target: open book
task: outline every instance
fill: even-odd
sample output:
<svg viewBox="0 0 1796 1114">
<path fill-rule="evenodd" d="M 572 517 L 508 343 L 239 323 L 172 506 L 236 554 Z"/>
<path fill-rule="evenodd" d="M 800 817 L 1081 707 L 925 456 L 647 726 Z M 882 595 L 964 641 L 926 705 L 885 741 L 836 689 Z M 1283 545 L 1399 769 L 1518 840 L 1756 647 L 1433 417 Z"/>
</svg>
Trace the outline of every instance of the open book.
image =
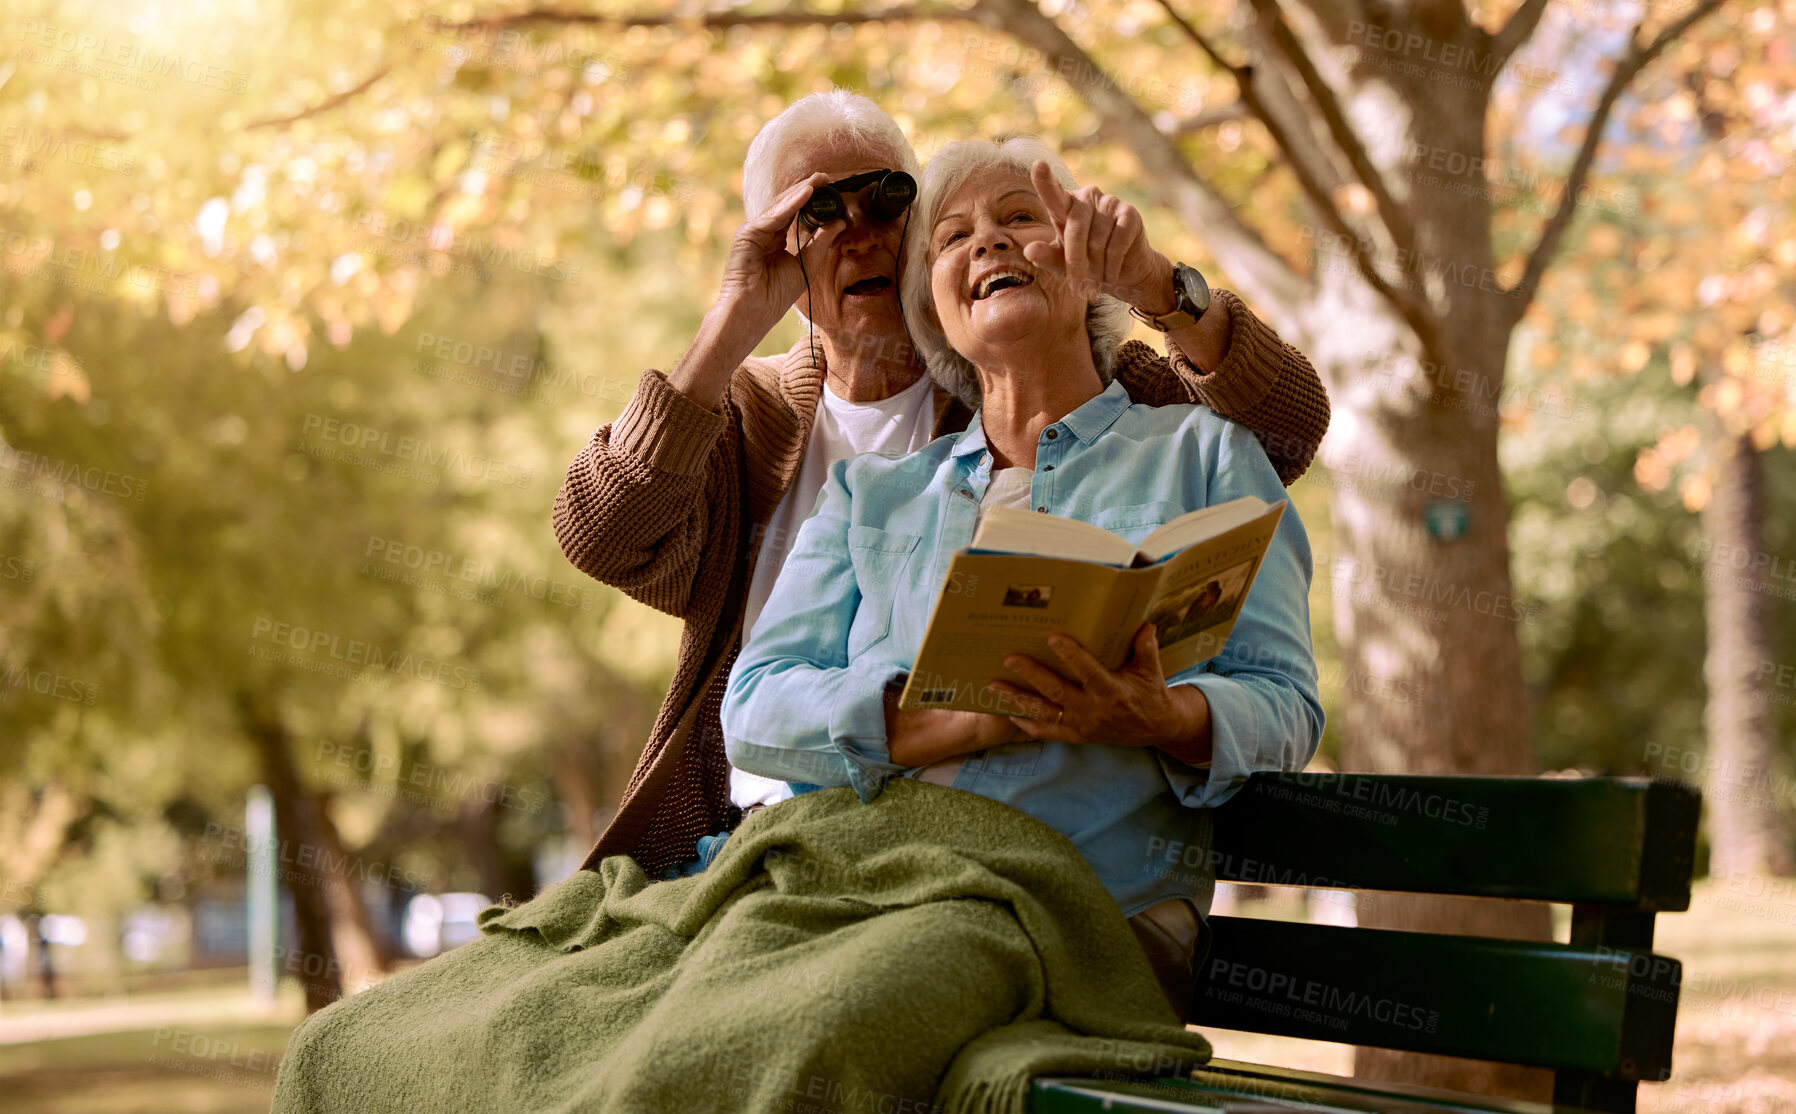
<svg viewBox="0 0 1796 1114">
<path fill-rule="evenodd" d="M 1215 656 L 1224 646 L 1287 504 L 1246 497 L 1187 513 L 1155 529 L 1138 546 L 1100 527 L 1062 517 L 997 506 L 983 513 L 971 547 L 954 555 L 899 706 L 1023 714 L 1014 699 L 985 689 L 995 679 L 1026 687 L 1002 662 L 1009 653 L 1022 653 L 1064 673 L 1066 668 L 1045 640 L 1056 631 L 1074 638 L 1109 669 L 1119 668 L 1129 657 L 1133 637 L 1144 621 L 1156 624 L 1163 669 L 1168 677 Z"/>
</svg>

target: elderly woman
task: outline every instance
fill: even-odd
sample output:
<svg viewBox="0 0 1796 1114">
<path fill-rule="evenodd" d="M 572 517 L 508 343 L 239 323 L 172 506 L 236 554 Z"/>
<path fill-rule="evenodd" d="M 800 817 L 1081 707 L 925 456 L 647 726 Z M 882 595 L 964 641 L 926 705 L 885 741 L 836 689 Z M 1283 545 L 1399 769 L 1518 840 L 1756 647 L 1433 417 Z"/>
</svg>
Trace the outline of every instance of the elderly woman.
<svg viewBox="0 0 1796 1114">
<path fill-rule="evenodd" d="M 927 238 L 904 278 L 906 319 L 933 376 L 976 412 L 968 427 L 903 458 L 866 455 L 836 463 L 730 676 L 721 713 L 728 756 L 737 768 L 807 786 L 851 786 L 868 802 L 894 777 L 921 777 L 1010 804 L 1070 837 L 1134 927 L 1180 1013 L 1211 889 L 1207 876 L 1167 869 L 1155 849 L 1208 842 L 1208 814 L 1257 770 L 1300 770 L 1314 751 L 1323 729 L 1307 610 L 1311 555 L 1299 517 L 1287 511 L 1223 653 L 1203 665 L 1166 678 L 1150 623 L 1137 632 L 1130 660 L 1113 672 L 1064 637 L 1052 663 L 1011 656 L 1015 685 L 1001 685 L 1030 715 L 898 710 L 894 698 L 912 664 L 951 555 L 970 544 L 981 508 L 1007 504 L 1094 522 L 1135 541 L 1179 514 L 1240 496 L 1284 499 L 1278 476 L 1252 433 L 1199 405 L 1136 406 L 1111 374 L 1128 322 L 1125 304 L 1173 306 L 1172 265 L 1148 245 L 1134 209 L 1089 187 L 1078 190 L 1063 163 L 1037 141 L 1016 138 L 999 146 L 976 141 L 946 147 L 927 168 L 916 215 Z M 1099 275 L 1087 266 L 1101 246 L 1109 266 Z"/>
</svg>

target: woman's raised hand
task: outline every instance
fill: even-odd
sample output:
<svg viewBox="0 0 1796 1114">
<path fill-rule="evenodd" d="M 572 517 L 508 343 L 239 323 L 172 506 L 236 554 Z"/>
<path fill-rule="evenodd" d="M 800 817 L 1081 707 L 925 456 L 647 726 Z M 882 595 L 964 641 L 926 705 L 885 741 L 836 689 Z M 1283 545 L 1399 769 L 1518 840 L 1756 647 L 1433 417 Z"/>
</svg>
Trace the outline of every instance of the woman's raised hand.
<svg viewBox="0 0 1796 1114">
<path fill-rule="evenodd" d="M 847 225 L 838 220 L 823 226 L 801 248 L 798 256 L 788 250 L 788 229 L 817 186 L 828 183 L 829 175 L 820 171 L 794 184 L 777 198 L 759 217 L 742 225 L 731 244 L 717 305 L 749 330 L 760 328 L 752 343 L 757 344 L 789 310 L 804 290 L 807 272 L 816 284 L 830 244 Z"/>
<path fill-rule="evenodd" d="M 1030 178 L 1058 234 L 1054 241 L 1025 244 L 1024 255 L 1031 263 L 1065 277 L 1094 300 L 1097 294 L 1109 294 L 1152 315 L 1170 312 L 1177 305 L 1172 262 L 1149 245 L 1140 215 L 1134 207 L 1090 185 L 1068 192 L 1056 182 L 1046 161 L 1036 160 Z"/>
</svg>

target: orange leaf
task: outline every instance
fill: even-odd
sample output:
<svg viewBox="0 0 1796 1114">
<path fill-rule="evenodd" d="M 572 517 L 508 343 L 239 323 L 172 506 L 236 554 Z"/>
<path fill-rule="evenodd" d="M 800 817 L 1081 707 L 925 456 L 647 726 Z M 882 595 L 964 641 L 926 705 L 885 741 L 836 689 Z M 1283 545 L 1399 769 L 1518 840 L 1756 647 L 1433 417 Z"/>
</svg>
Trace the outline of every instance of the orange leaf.
<svg viewBox="0 0 1796 1114">
<path fill-rule="evenodd" d="M 72 325 L 74 314 L 73 302 L 65 304 L 45 325 L 43 334 L 46 342 L 52 345 L 60 344 Z"/>
</svg>

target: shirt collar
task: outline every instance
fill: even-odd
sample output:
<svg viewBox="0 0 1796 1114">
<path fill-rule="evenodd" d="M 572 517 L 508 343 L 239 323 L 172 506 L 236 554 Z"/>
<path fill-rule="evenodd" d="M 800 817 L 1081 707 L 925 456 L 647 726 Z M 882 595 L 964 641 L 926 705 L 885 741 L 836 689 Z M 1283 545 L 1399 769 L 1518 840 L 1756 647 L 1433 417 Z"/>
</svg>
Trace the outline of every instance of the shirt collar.
<svg viewBox="0 0 1796 1114">
<path fill-rule="evenodd" d="M 1114 376 L 1104 390 L 1068 414 L 1062 421 L 1087 447 L 1126 411 L 1132 403 L 1126 388 Z"/>
<path fill-rule="evenodd" d="M 966 429 L 959 437 L 951 451 L 951 456 L 956 458 L 976 452 L 981 452 L 987 447 L 980 418 L 981 411 L 976 410 Z"/>
<path fill-rule="evenodd" d="M 1088 446 L 1123 414 L 1131 404 L 1131 398 L 1119 380 L 1113 378 L 1105 389 L 1063 417 L 1057 424 L 1063 425 L 1079 439 L 1082 444 Z M 987 442 L 982 428 L 982 409 L 975 412 L 965 432 L 950 452 L 953 458 L 985 450 Z"/>
</svg>

